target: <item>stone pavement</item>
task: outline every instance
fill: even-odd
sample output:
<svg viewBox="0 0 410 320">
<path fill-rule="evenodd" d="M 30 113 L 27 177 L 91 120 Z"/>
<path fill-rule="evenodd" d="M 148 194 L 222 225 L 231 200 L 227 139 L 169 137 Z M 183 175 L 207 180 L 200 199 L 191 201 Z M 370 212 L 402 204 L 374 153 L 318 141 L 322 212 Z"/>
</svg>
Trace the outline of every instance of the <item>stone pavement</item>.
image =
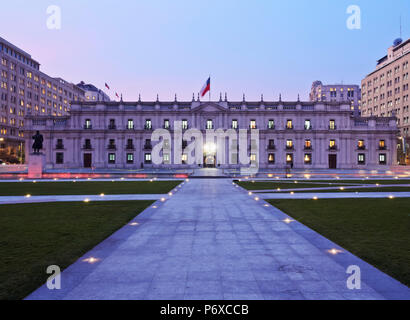
<svg viewBox="0 0 410 320">
<path fill-rule="evenodd" d="M 26 299 L 410 299 L 410 289 L 297 222 L 282 221 L 289 216 L 261 200 L 257 201 L 243 190 L 233 185 L 230 179 L 193 179 L 184 184 L 177 193 L 164 202 L 158 201 L 134 219 L 138 224 L 126 225 L 82 257 L 62 273 L 62 290 L 49 290 L 43 286 L 31 294 Z M 362 282 L 360 291 L 346 289 L 346 268 L 351 265 L 358 265 L 361 269 Z M 342 251 L 334 255 L 328 252 L 331 248 Z M 91 257 L 97 259 L 93 264 L 83 260 Z"/>
</svg>

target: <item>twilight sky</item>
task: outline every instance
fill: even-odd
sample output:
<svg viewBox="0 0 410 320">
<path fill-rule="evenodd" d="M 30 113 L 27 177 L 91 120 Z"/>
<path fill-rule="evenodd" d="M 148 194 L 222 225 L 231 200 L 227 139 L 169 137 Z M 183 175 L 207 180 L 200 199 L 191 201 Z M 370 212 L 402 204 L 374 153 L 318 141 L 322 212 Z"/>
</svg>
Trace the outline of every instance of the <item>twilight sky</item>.
<svg viewBox="0 0 410 320">
<path fill-rule="evenodd" d="M 313 80 L 321 80 L 325 83 L 360 83 L 361 79 L 374 69 L 376 60 L 385 55 L 387 48 L 399 34 L 399 18 L 401 14 L 403 39 L 410 38 L 410 0 L 281 0 L 210 0 L 204 1 L 188 0 L 14 0 L 2 2 L 0 14 L 1 31 L 0 36 L 31 54 L 34 59 L 40 62 L 42 71 L 53 76 L 58 76 L 75 83 L 82 80 L 103 88 L 106 81 L 111 87 L 110 96 L 114 97 L 114 91 L 123 94 L 125 100 L 136 100 L 140 92 L 143 100 L 154 100 L 158 92 L 161 100 L 173 100 L 175 92 L 180 100 L 191 100 L 193 92 L 199 91 L 209 75 L 211 76 L 212 99 L 219 99 L 219 92 L 227 92 L 229 100 L 241 100 L 244 92 L 247 100 L 259 100 L 262 92 L 266 100 L 277 100 L 280 92 L 284 100 L 296 99 L 298 93 L 306 100 Z M 61 6 L 62 26 L 60 30 L 48 30 L 46 24 L 47 17 L 46 10 L 49 5 Z M 361 30 L 349 30 L 346 26 L 347 15 L 346 10 L 349 5 L 358 5 L 361 9 Z"/>
</svg>

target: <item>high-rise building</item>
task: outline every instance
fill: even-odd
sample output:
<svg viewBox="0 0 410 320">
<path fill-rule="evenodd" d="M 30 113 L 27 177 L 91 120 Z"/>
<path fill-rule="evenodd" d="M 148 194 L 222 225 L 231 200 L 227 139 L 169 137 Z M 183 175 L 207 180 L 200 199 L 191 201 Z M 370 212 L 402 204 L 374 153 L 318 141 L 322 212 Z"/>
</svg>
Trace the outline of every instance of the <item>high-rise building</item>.
<svg viewBox="0 0 410 320">
<path fill-rule="evenodd" d="M 356 116 L 360 114 L 361 104 L 361 93 L 360 86 L 352 84 L 339 84 L 325 85 L 320 81 L 314 81 L 312 84 L 310 95 L 309 94 L 310 101 L 325 102 L 349 102 L 351 106 L 351 110 L 355 111 Z"/>
<path fill-rule="evenodd" d="M 70 110 L 70 101 L 79 102 L 84 100 L 84 90 L 60 78 L 54 78 L 40 71 L 40 63 L 35 60 L 26 52 L 0 37 L 0 107 L 0 154 L 5 155 L 12 159 L 21 161 L 24 153 L 24 135 L 23 131 L 24 123 L 24 117 L 28 114 L 54 116 L 62 116 L 67 114 Z"/>
<path fill-rule="evenodd" d="M 401 134 L 399 148 L 402 152 L 401 164 L 408 160 L 410 154 L 407 146 L 410 138 L 409 82 L 410 39 L 403 42 L 402 39 L 396 39 L 391 47 L 388 48 L 387 55 L 377 61 L 376 69 L 365 77 L 362 81 L 362 116 L 395 116 L 397 119 L 397 124 Z"/>
<path fill-rule="evenodd" d="M 100 101 L 109 102 L 110 98 L 103 90 L 99 89 L 92 84 L 87 84 L 83 81 L 81 81 L 77 86 L 85 91 L 85 101 Z"/>
</svg>

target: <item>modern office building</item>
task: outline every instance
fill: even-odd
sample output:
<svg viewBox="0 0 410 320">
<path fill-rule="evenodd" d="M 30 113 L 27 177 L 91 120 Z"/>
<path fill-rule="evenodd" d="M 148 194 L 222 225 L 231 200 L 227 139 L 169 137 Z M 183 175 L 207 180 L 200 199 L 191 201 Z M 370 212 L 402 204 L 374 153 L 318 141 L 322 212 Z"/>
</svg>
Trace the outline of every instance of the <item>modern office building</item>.
<svg viewBox="0 0 410 320">
<path fill-rule="evenodd" d="M 24 147 L 24 117 L 28 114 L 38 115 L 57 116 L 67 115 L 70 110 L 70 105 L 71 101 L 84 101 L 84 91 L 75 85 L 60 78 L 51 77 L 40 71 L 40 64 L 36 61 L 27 53 L 0 37 L 0 106 L 0 151 L 1 151 L 13 157 L 14 155 L 21 160 Z"/>
<path fill-rule="evenodd" d="M 311 91 L 309 95 L 310 101 L 327 102 L 340 102 L 349 103 L 351 106 L 351 110 L 353 110 L 356 115 L 360 115 L 361 105 L 361 93 L 360 86 L 352 84 L 348 85 L 344 84 L 339 84 L 325 85 L 320 81 L 314 81 L 312 84 Z"/>
<path fill-rule="evenodd" d="M 375 116 L 386 117 L 395 116 L 397 119 L 397 124 L 400 131 L 399 144 L 399 156 L 401 164 L 409 163 L 410 120 L 409 97 L 409 81 L 410 39 L 404 42 L 398 38 L 388 50 L 387 55 L 377 61 L 376 69 L 365 77 L 362 81 L 362 116 Z"/>
<path fill-rule="evenodd" d="M 238 155 L 241 145 L 240 135 L 235 135 L 243 129 L 248 129 L 245 139 L 246 154 L 252 164 L 258 164 L 259 168 L 278 169 L 282 170 L 288 167 L 304 169 L 359 169 L 380 168 L 384 169 L 396 164 L 396 141 L 397 127 L 394 117 L 371 117 L 367 118 L 355 117 L 352 113 L 350 103 L 330 102 L 284 102 L 280 101 L 272 102 L 265 101 L 251 102 L 244 101 L 234 102 L 227 101 L 225 94 L 225 99 L 213 102 L 203 102 L 195 100 L 184 102 L 174 101 L 166 102 L 155 101 L 151 102 L 90 102 L 76 103 L 72 105 L 70 115 L 56 119 L 46 115 L 31 115 L 27 117 L 26 143 L 32 143 L 30 138 L 38 129 L 44 137 L 44 150 L 46 157 L 46 169 L 75 168 L 131 169 L 152 167 L 157 168 L 192 168 L 200 166 L 215 166 L 223 168 L 236 168 L 243 167 L 243 162 L 238 160 Z M 229 130 L 235 136 L 231 139 L 191 140 L 194 129 L 199 129 L 202 134 L 212 133 L 217 129 Z M 163 143 L 162 158 L 161 163 L 154 163 L 153 153 L 157 143 Z M 170 135 L 159 142 L 152 138 L 156 129 L 165 129 Z M 201 161 L 191 164 L 187 163 L 188 154 L 194 155 Z M 190 150 L 192 141 L 201 141 L 200 149 Z M 258 129 L 259 136 L 252 136 L 249 129 Z M 183 148 L 180 154 L 178 148 Z"/>
<path fill-rule="evenodd" d="M 377 61 L 376 69 L 365 77 L 362 81 L 363 111 L 363 116 L 390 116 L 395 115 L 397 118 L 397 122 L 402 134 L 408 136 L 410 125 L 409 118 L 410 114 L 409 105 L 409 72 L 410 50 L 410 39 L 404 42 L 399 39 L 388 49 L 388 54 Z"/>
<path fill-rule="evenodd" d="M 98 88 L 91 84 L 87 84 L 83 81 L 81 81 L 77 86 L 85 91 L 85 101 L 100 101 L 109 102 L 110 100 L 109 96 L 102 90 Z"/>
</svg>

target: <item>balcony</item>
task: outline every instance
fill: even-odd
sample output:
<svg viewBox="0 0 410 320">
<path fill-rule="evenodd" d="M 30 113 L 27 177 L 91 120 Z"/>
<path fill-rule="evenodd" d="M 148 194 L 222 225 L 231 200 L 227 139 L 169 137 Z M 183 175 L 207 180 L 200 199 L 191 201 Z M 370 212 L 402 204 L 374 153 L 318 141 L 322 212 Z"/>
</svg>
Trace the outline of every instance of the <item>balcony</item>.
<svg viewBox="0 0 410 320">
<path fill-rule="evenodd" d="M 56 144 L 55 149 L 59 150 L 63 150 L 64 149 L 64 145 L 62 144 Z"/>
<path fill-rule="evenodd" d="M 208 130 L 214 129 L 214 126 L 212 125 L 207 125 L 206 124 L 205 129 Z"/>
<path fill-rule="evenodd" d="M 287 146 L 286 145 L 285 150 L 289 151 L 290 150 L 294 150 L 294 146 Z"/>
<path fill-rule="evenodd" d="M 328 149 L 330 151 L 337 151 L 338 149 L 336 145 L 332 146 L 329 146 Z"/>
<path fill-rule="evenodd" d="M 311 126 L 306 126 L 305 124 L 304 129 L 305 130 L 313 130 L 313 126 L 309 125 Z"/>
<path fill-rule="evenodd" d="M 251 129 L 256 129 L 259 127 L 256 125 L 250 125 L 249 128 L 249 129 L 253 130 Z"/>
<path fill-rule="evenodd" d="M 304 146 L 304 150 L 309 151 L 313 150 L 312 149 L 312 146 Z"/>
<path fill-rule="evenodd" d="M 151 125 L 144 125 L 144 130 L 150 131 L 153 130 Z"/>
<path fill-rule="evenodd" d="M 145 149 L 143 150 L 151 150 L 152 149 L 152 145 L 150 144 L 145 144 L 143 148 Z"/>
<path fill-rule="evenodd" d="M 336 130 L 337 128 L 337 126 L 335 125 L 329 125 L 328 128 L 330 130 Z"/>
<path fill-rule="evenodd" d="M 114 124 L 110 124 L 108 127 L 109 130 L 116 130 L 116 125 Z"/>
<path fill-rule="evenodd" d="M 357 150 L 366 150 L 366 146 L 362 145 L 364 146 L 359 146 L 358 145 Z"/>
<path fill-rule="evenodd" d="M 91 150 L 92 149 L 92 145 L 90 144 L 84 144 L 82 148 L 82 149 L 87 150 Z"/>
<path fill-rule="evenodd" d="M 285 126 L 285 130 L 293 130 L 294 129 L 293 125 L 291 126 Z"/>
<path fill-rule="evenodd" d="M 275 129 L 275 125 L 268 125 L 267 128 L 269 130 L 274 130 Z"/>
<path fill-rule="evenodd" d="M 116 150 L 116 145 L 113 145 L 111 144 L 107 146 L 107 149 L 110 150 Z"/>
<path fill-rule="evenodd" d="M 267 147 L 268 150 L 276 150 L 276 146 L 274 145 L 269 144 Z"/>
<path fill-rule="evenodd" d="M 92 125 L 85 125 L 84 124 L 83 129 L 87 130 L 91 130 L 92 129 Z"/>
<path fill-rule="evenodd" d="M 379 145 L 378 150 L 387 150 L 387 147 L 385 146 L 380 146 Z"/>
<path fill-rule="evenodd" d="M 134 125 L 131 126 L 127 125 L 126 128 L 126 130 L 134 130 Z"/>
<path fill-rule="evenodd" d="M 127 144 L 126 146 L 126 150 L 134 150 L 135 149 L 133 144 Z"/>
</svg>

